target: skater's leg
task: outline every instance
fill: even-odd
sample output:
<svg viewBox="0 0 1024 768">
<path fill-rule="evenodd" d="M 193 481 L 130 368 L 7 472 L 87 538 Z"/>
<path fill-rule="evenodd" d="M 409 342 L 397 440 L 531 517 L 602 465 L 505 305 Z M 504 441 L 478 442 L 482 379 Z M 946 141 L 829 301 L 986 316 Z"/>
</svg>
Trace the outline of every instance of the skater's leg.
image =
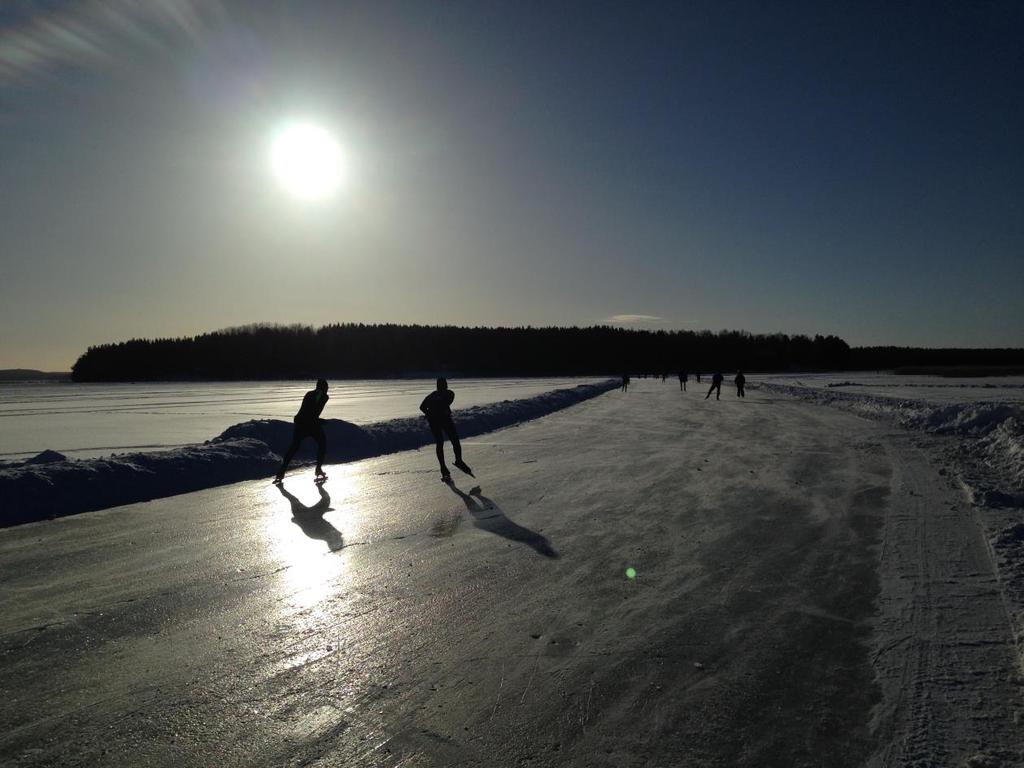
<svg viewBox="0 0 1024 768">
<path fill-rule="evenodd" d="M 708 399 L 715 388 L 713 384 L 704 398 Z"/>
<path fill-rule="evenodd" d="M 455 459 L 454 463 L 457 468 L 466 473 L 472 476 L 472 470 L 463 460 L 460 440 L 454 424 L 452 420 L 448 419 L 444 426 L 445 431 L 452 443 Z"/>
<path fill-rule="evenodd" d="M 449 419 L 444 426 L 444 429 L 448 436 L 452 444 L 456 463 L 462 462 L 462 455 L 461 444 L 453 421 Z"/>
<path fill-rule="evenodd" d="M 281 465 L 277 474 L 277 478 L 283 477 L 290 463 L 304 436 L 300 430 L 296 429 L 293 433 L 292 439 L 284 455 Z"/>
<path fill-rule="evenodd" d="M 326 452 L 326 437 L 321 425 L 318 424 L 313 431 L 312 435 L 318 446 L 317 455 L 316 474 L 323 474 L 322 466 Z"/>
<path fill-rule="evenodd" d="M 436 423 L 430 421 L 429 425 L 435 442 L 435 449 L 440 469 L 443 475 L 449 474 L 444 455 L 444 436 L 442 426 Z"/>
</svg>

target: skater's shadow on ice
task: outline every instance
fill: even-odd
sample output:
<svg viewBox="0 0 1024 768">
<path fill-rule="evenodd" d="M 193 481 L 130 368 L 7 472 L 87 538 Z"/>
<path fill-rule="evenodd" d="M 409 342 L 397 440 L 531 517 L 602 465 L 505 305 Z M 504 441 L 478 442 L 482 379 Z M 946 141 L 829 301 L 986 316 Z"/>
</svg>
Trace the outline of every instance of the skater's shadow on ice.
<svg viewBox="0 0 1024 768">
<path fill-rule="evenodd" d="M 538 533 L 519 525 L 507 517 L 496 503 L 482 494 L 480 486 L 473 487 L 467 495 L 452 482 L 448 482 L 449 488 L 462 499 L 467 509 L 474 518 L 474 525 L 479 528 L 511 540 L 527 544 L 539 554 L 556 560 L 560 555 L 545 537 Z"/>
<path fill-rule="evenodd" d="M 338 551 L 344 547 L 343 534 L 322 517 L 324 513 L 332 510 L 330 506 L 331 498 L 323 483 L 317 486 L 321 499 L 312 506 L 305 505 L 295 496 L 286 490 L 282 484 L 278 486 L 279 491 L 290 503 L 293 516 L 292 521 L 310 538 L 326 542 L 331 552 Z"/>
</svg>

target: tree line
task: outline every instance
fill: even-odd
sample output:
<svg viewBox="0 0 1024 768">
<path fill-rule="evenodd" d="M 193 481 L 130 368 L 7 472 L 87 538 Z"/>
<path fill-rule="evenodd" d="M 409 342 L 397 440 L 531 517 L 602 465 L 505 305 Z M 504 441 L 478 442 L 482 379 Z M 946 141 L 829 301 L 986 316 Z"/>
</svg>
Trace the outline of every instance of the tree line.
<svg viewBox="0 0 1024 768">
<path fill-rule="evenodd" d="M 850 370 L 890 370 L 900 373 L 967 375 L 1002 374 L 1024 374 L 1024 348 L 989 348 L 985 349 L 955 348 L 920 348 L 885 346 L 852 348 L 850 356 Z"/>
<path fill-rule="evenodd" d="M 889 370 L 903 366 L 1024 366 L 1024 350 L 972 350 L 881 347 L 850 348 L 845 341 L 833 335 L 754 334 L 744 331 L 669 331 L 631 330 L 606 326 L 580 327 L 470 327 L 376 324 L 334 324 L 321 327 L 257 324 L 181 338 L 139 339 L 90 347 L 73 366 L 74 381 L 232 380 L 314 378 L 379 378 L 446 374 L 469 376 L 603 375 L 721 371 L 798 371 Z"/>
<path fill-rule="evenodd" d="M 125 381 L 202 379 L 379 378 L 447 373 L 470 376 L 613 375 L 624 373 L 675 373 L 681 370 L 841 370 L 849 363 L 850 347 L 839 337 L 749 333 L 745 331 L 650 331 L 606 327 L 470 327 L 376 324 L 336 324 L 319 327 L 257 324 L 181 338 L 139 339 L 90 347 L 75 363 L 71 372 L 75 381 Z"/>
</svg>

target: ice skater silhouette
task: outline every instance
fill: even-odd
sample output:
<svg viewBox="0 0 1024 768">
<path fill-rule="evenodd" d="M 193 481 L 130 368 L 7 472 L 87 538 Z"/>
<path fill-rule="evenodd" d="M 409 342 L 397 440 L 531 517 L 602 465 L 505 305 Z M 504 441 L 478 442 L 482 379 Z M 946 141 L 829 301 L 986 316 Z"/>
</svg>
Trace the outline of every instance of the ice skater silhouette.
<svg viewBox="0 0 1024 768">
<path fill-rule="evenodd" d="M 686 391 L 686 387 L 688 379 L 688 374 L 684 371 L 678 374 L 680 385 L 680 391 Z"/>
<path fill-rule="evenodd" d="M 628 387 L 630 382 L 630 376 L 627 374 L 622 374 L 622 380 L 621 391 L 626 392 L 628 391 Z"/>
<path fill-rule="evenodd" d="M 745 393 L 744 389 L 745 383 L 745 377 L 742 371 L 738 371 L 734 381 L 737 388 L 737 396 L 743 398 L 745 397 Z"/>
<path fill-rule="evenodd" d="M 280 484 L 289 465 L 296 451 L 304 438 L 311 437 L 316 441 L 318 448 L 315 476 L 318 481 L 326 477 L 322 465 L 326 451 L 326 439 L 319 418 L 329 398 L 327 394 L 328 386 L 327 381 L 321 378 L 316 382 L 316 388 L 305 394 L 300 408 L 294 419 L 294 424 L 292 440 L 286 451 L 280 468 L 273 482 Z"/>
<path fill-rule="evenodd" d="M 451 442 L 455 456 L 454 466 L 472 476 L 471 468 L 463 461 L 460 441 L 452 417 L 450 407 L 455 397 L 454 392 L 448 389 L 447 380 L 441 376 L 436 383 L 436 390 L 425 397 L 419 408 L 426 417 L 435 441 L 436 452 L 443 480 L 449 480 L 451 475 L 445 462 L 444 451 L 444 440 L 446 433 Z"/>
<path fill-rule="evenodd" d="M 720 390 L 723 379 L 722 373 L 717 372 L 713 374 L 712 380 L 712 384 L 705 398 L 707 400 L 714 391 L 716 395 L 716 400 L 720 399 Z"/>
</svg>

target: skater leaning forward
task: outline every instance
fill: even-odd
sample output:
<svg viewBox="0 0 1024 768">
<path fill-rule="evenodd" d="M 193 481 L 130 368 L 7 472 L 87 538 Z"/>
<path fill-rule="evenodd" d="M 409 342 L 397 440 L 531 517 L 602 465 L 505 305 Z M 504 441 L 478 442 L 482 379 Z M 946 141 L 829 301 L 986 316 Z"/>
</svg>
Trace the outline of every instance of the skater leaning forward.
<svg viewBox="0 0 1024 768">
<path fill-rule="evenodd" d="M 305 437 L 311 437 L 316 441 L 318 448 L 315 474 L 317 481 L 327 479 L 322 466 L 326 451 L 326 438 L 319 418 L 329 398 L 327 394 L 328 386 L 326 379 L 318 379 L 315 389 L 305 393 L 300 409 L 294 418 L 293 436 L 274 481 L 278 484 L 282 482 L 285 473 L 297 449 Z"/>
<path fill-rule="evenodd" d="M 454 465 L 465 473 L 472 475 L 470 468 L 462 459 L 461 444 L 451 414 L 451 406 L 455 397 L 454 392 L 448 389 L 447 380 L 442 377 L 437 379 L 436 390 L 425 397 L 420 406 L 420 410 L 424 413 L 435 441 L 436 452 L 443 480 L 450 480 L 450 473 L 446 464 L 444 454 L 444 441 L 446 433 L 451 442 L 455 457 Z"/>
<path fill-rule="evenodd" d="M 712 379 L 712 384 L 705 398 L 708 399 L 713 392 L 716 394 L 716 400 L 720 399 L 721 385 L 723 381 L 723 375 L 719 372 L 714 372 Z"/>
</svg>

